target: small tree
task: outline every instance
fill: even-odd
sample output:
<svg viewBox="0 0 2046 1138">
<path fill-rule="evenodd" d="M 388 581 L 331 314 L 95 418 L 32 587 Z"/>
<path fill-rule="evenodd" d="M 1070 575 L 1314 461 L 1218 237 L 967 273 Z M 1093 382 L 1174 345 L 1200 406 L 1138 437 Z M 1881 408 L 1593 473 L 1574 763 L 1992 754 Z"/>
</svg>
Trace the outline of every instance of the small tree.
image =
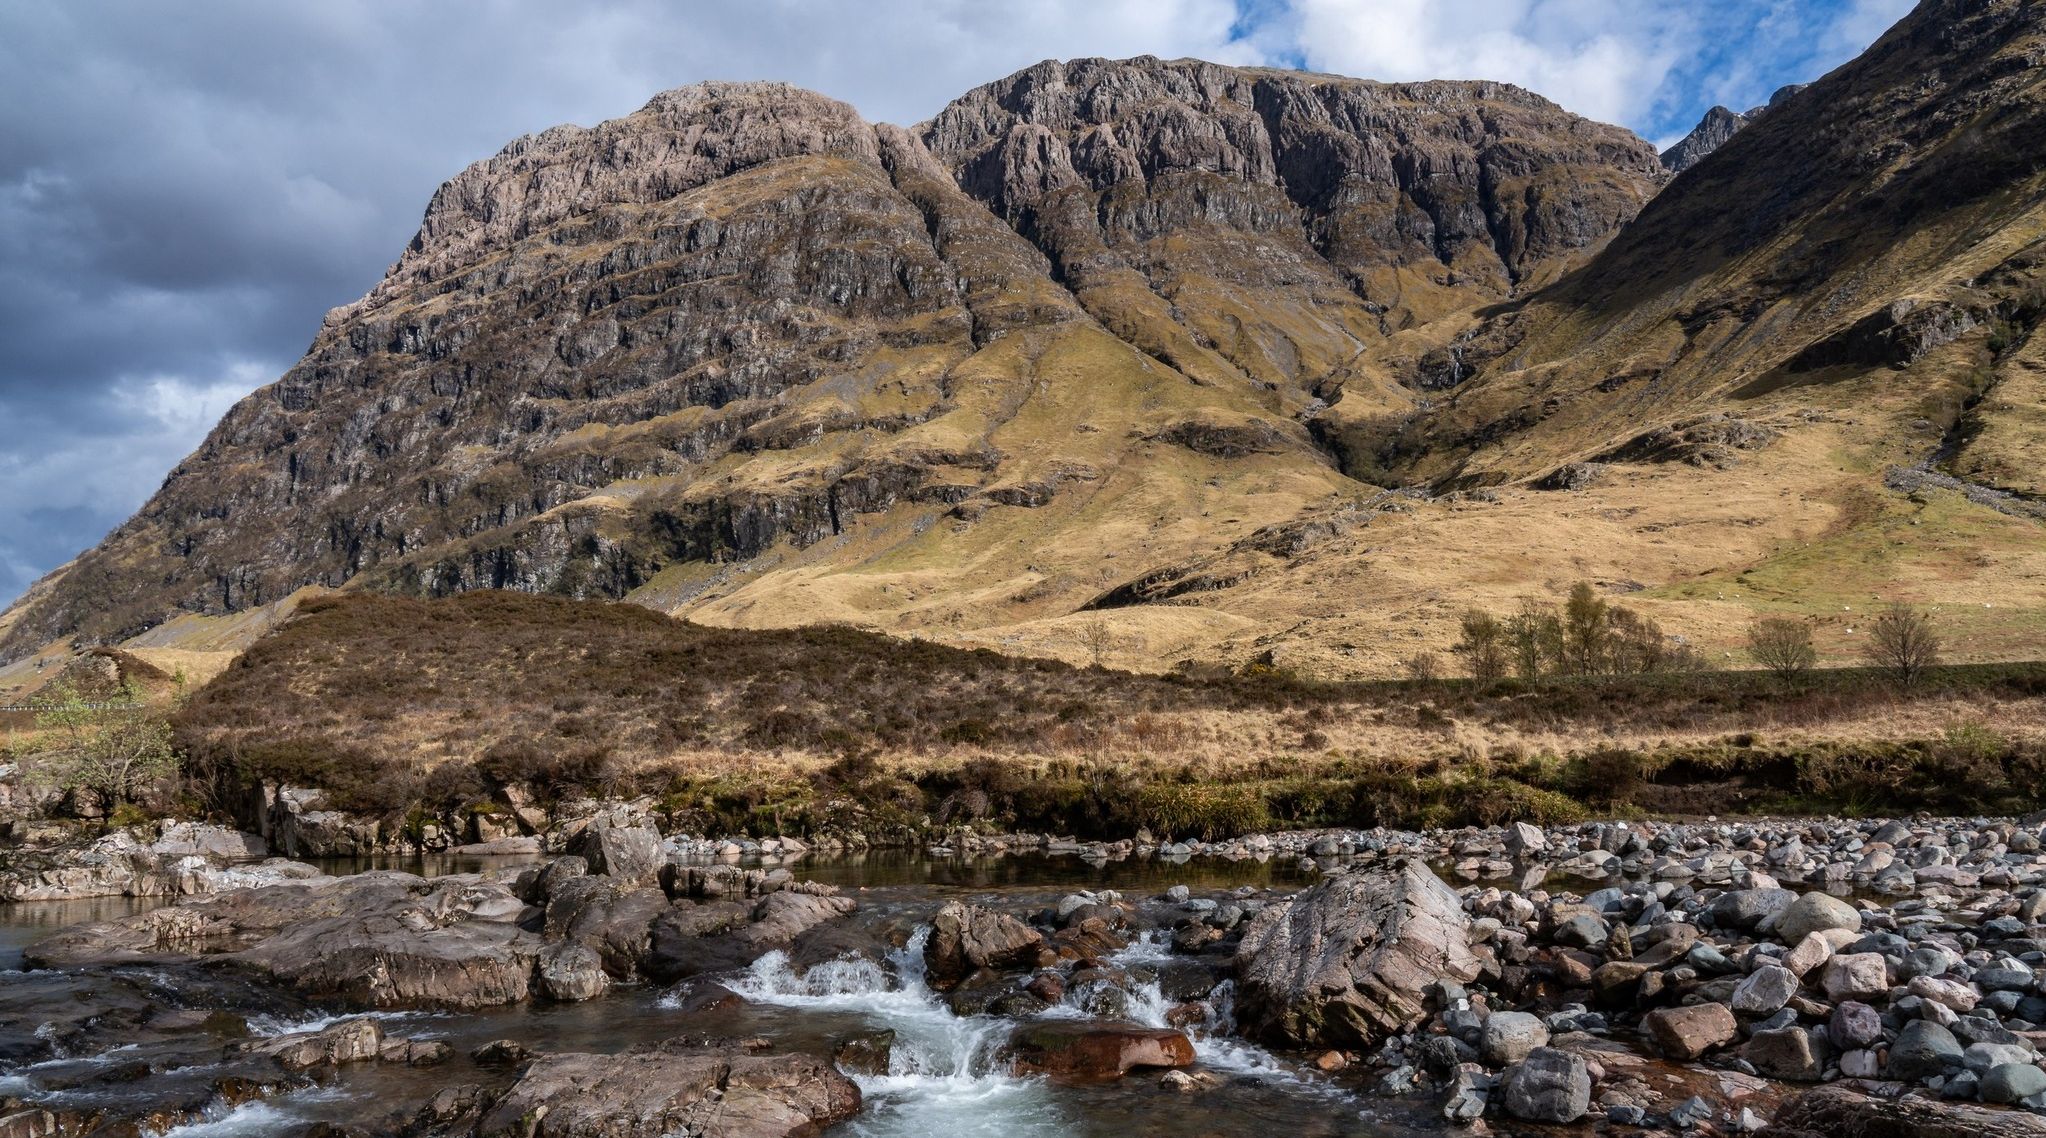
<svg viewBox="0 0 2046 1138">
<path fill-rule="evenodd" d="M 1564 648 L 1563 670 L 1576 675 L 1595 675 L 1606 670 L 1608 664 L 1609 626 L 1609 606 L 1596 592 L 1590 583 L 1580 581 L 1574 585 L 1566 601 L 1562 619 Z"/>
<path fill-rule="evenodd" d="M 94 698 L 67 681 L 54 685 L 37 716 L 37 725 L 45 734 L 46 749 L 35 758 L 34 778 L 59 790 L 94 794 L 108 810 L 132 802 L 151 785 L 176 774 L 178 764 L 170 726 L 162 716 L 142 705 L 132 688 L 125 683 L 103 698 Z"/>
<path fill-rule="evenodd" d="M 1106 619 L 1097 617 L 1082 627 L 1080 638 L 1083 646 L 1089 650 L 1093 667 L 1100 668 L 1105 666 L 1106 659 L 1115 646 L 1115 636 Z"/>
<path fill-rule="evenodd" d="M 1545 673 L 1559 668 L 1565 651 L 1565 636 L 1563 623 L 1552 607 L 1531 599 L 1523 601 L 1520 610 L 1506 622 L 1506 637 L 1512 662 L 1518 676 L 1525 682 L 1537 683 Z"/>
<path fill-rule="evenodd" d="M 1902 686 L 1912 686 L 1929 669 L 1939 662 L 1941 644 L 1929 617 L 1901 602 L 1896 602 L 1875 619 L 1864 652 L 1867 658 L 1875 667 L 1887 672 Z"/>
<path fill-rule="evenodd" d="M 1784 617 L 1771 617 L 1755 621 L 1748 630 L 1747 652 L 1757 665 L 1773 673 L 1777 678 L 1786 683 L 1794 682 L 1815 666 L 1817 659 L 1811 628 L 1808 622 Z"/>
<path fill-rule="evenodd" d="M 1503 678 L 1509 665 L 1505 630 L 1500 621 L 1492 614 L 1473 608 L 1465 614 L 1461 623 L 1462 640 L 1452 650 L 1464 659 L 1465 666 L 1471 677 L 1480 686 L 1488 686 Z"/>
</svg>

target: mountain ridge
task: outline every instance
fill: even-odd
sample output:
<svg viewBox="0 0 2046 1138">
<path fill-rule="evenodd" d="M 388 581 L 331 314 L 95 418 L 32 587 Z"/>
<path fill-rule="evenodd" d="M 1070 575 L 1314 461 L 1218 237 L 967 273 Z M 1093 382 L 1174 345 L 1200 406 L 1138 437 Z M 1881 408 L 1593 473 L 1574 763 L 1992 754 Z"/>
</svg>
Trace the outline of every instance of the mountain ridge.
<svg viewBox="0 0 2046 1138">
<path fill-rule="evenodd" d="M 304 362 L 236 409 L 138 517 L 0 617 L 0 657 L 278 605 L 307 587 L 436 595 L 485 586 L 629 600 L 705 623 L 749 628 L 835 621 L 1024 653 L 1113 656 L 1134 667 L 1192 658 L 1275 659 L 1325 675 L 1382 674 L 1407 654 L 1446 648 L 1462 608 L 1587 578 L 1717 649 L 1757 607 L 1819 614 L 1828 651 L 1853 651 L 1852 600 L 1901 595 L 1950 606 L 1974 652 L 2005 656 L 2038 632 L 2046 601 L 2035 523 L 1967 493 L 2032 494 L 2046 370 L 2031 363 L 2036 182 L 2039 11 L 2013 0 L 1928 0 L 1862 58 L 1782 102 L 1673 181 L 1649 145 L 1504 84 L 1395 84 L 1157 59 L 1048 61 L 971 91 L 917 128 L 866 124 L 844 104 L 779 84 L 701 86 L 664 94 L 625 120 L 527 135 L 444 185 L 407 252 L 368 298 L 333 312 Z M 1956 480 L 1952 490 L 1883 473 L 1904 466 Z"/>
</svg>

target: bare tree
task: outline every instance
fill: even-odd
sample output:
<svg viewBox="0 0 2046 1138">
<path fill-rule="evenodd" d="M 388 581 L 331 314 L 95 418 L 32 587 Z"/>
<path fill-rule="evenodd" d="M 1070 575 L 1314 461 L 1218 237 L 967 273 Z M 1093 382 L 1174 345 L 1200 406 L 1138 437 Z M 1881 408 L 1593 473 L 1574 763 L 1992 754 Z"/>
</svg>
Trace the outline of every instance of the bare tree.
<svg viewBox="0 0 2046 1138">
<path fill-rule="evenodd" d="M 1785 683 L 1794 682 L 1815 666 L 1817 659 L 1811 628 L 1808 622 L 1784 617 L 1771 617 L 1757 620 L 1750 626 L 1747 636 L 1747 652 L 1757 665 L 1773 673 Z"/>
<path fill-rule="evenodd" d="M 1080 635 L 1081 643 L 1090 653 L 1093 666 L 1097 668 L 1105 667 L 1105 662 L 1109 654 L 1115 647 L 1116 638 L 1107 621 L 1098 617 L 1083 626 Z"/>
<path fill-rule="evenodd" d="M 1902 686 L 1912 686 L 1929 669 L 1939 663 L 1941 643 L 1928 616 L 1901 602 L 1895 602 L 1873 624 L 1864 652 L 1871 664 L 1887 672 Z"/>
<path fill-rule="evenodd" d="M 1504 677 L 1509 664 L 1505 630 L 1496 616 L 1478 609 L 1470 609 L 1461 620 L 1462 639 L 1452 650 L 1462 657 L 1471 678 L 1480 686 L 1489 686 Z"/>
<path fill-rule="evenodd" d="M 1404 668 L 1409 679 L 1419 684 L 1431 684 L 1439 678 L 1441 671 L 1439 658 L 1434 653 L 1425 651 L 1408 656 L 1403 663 Z"/>
</svg>

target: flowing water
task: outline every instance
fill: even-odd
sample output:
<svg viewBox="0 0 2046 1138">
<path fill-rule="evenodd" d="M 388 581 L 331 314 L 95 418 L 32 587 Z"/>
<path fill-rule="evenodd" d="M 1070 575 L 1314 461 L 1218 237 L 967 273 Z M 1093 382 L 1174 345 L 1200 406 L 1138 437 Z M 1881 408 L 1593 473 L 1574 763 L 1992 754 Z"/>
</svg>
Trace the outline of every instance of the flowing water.
<svg viewBox="0 0 2046 1138">
<path fill-rule="evenodd" d="M 1290 1138 L 1407 1134 L 1423 1128 L 1362 1093 L 1355 1077 L 1325 1075 L 1299 1059 L 1270 1053 L 1233 1037 L 1227 985 L 1212 996 L 1204 1022 L 1191 1025 L 1200 1071 L 1219 1077 L 1215 1088 L 1187 1095 L 1161 1086 L 1156 1071 L 1092 1085 L 1015 1075 L 1001 1055 L 1016 1019 L 954 1012 L 946 997 L 925 987 L 922 969 L 923 921 L 948 899 L 965 898 L 1016 913 L 1050 905 L 1072 889 L 1117 889 L 1136 899 L 1182 883 L 1215 896 L 1241 886 L 1288 891 L 1302 882 L 1290 869 L 1256 862 L 1172 864 L 1135 861 L 1093 867 L 1077 860 L 1024 857 L 976 860 L 880 854 L 796 863 L 798 876 L 837 883 L 862 904 L 852 921 L 873 950 L 798 968 L 784 952 L 769 953 L 742 974 L 689 981 L 672 989 L 624 985 L 600 1000 L 572 1005 L 537 1003 L 472 1014 L 384 1014 L 389 1034 L 447 1040 L 457 1057 L 439 1068 L 364 1063 L 340 1069 L 330 1082 L 233 1107 L 212 1107 L 202 1121 L 171 1127 L 161 1138 L 232 1138 L 292 1134 L 319 1120 L 375 1126 L 405 1115 L 449 1083 L 507 1081 L 509 1073 L 475 1068 L 466 1053 L 491 1039 L 516 1039 L 537 1050 L 611 1052 L 684 1034 L 769 1039 L 777 1049 L 830 1056 L 841 1041 L 882 1031 L 894 1032 L 886 1074 L 854 1074 L 866 1098 L 863 1113 L 830 1133 L 847 1138 L 1099 1135 L 1193 1138 L 1284 1133 Z M 141 1032 L 131 1040 L 100 1039 L 92 1052 L 0 1071 L 0 1092 L 78 1106 L 89 1096 L 126 1095 L 142 1101 L 198 1093 L 223 1074 L 222 1044 L 187 1032 Z M 1105 1010 L 1126 1021 L 1162 1028 L 1171 1005 L 1154 975 L 1175 959 L 1156 932 L 1138 939 L 1107 962 L 1134 978 L 1122 992 L 1079 983 L 1042 1017 L 1087 1018 Z M 233 997 L 187 990 L 194 980 L 135 969 L 115 979 L 13 971 L 0 975 L 0 1013 L 102 998 L 113 988 L 143 989 L 201 1010 Z M 0 968 L 19 968 L 20 946 L 61 925 L 122 915 L 159 902 L 111 900 L 0 908 Z M 307 1030 L 347 1017 L 322 1008 L 283 1006 L 239 1011 L 255 1035 Z M 64 1091 L 91 1067 L 147 1062 L 147 1074 L 114 1090 Z M 744 998 L 692 1012 L 690 995 L 712 978 Z M 406 860 L 375 866 L 427 873 L 473 871 L 475 864 Z M 361 864 L 336 864 L 334 873 L 367 868 Z"/>
</svg>

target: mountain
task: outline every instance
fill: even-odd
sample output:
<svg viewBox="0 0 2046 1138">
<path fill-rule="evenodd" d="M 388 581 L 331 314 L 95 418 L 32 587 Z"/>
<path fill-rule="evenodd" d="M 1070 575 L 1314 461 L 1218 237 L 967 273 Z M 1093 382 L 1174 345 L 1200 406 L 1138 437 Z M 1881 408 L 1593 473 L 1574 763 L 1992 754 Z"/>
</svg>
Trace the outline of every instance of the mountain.
<svg viewBox="0 0 2046 1138">
<path fill-rule="evenodd" d="M 868 125 L 844 104 L 778 84 L 705 85 L 664 94 L 627 119 L 523 138 L 442 187 L 413 242 L 369 297 L 329 315 L 304 361 L 236 407 L 135 518 L 0 616 L 0 660 L 61 640 L 228 651 L 311 590 L 352 588 L 431 596 L 487 587 L 631 600 L 707 624 L 760 628 L 837 621 L 968 644 L 1154 667 L 1189 658 L 1263 659 L 1325 676 L 1383 674 L 1411 654 L 1446 648 L 1467 605 L 1503 608 L 1587 579 L 1713 652 L 1731 652 L 1755 610 L 1812 615 L 1828 654 L 1853 653 L 1868 604 L 1899 597 L 1934 605 L 1956 654 L 2034 656 L 2046 628 L 2045 369 L 2030 332 L 2041 317 L 2046 10 L 2015 0 L 1927 0 L 1858 60 L 1782 99 L 1673 180 L 1648 144 L 1499 83 L 1396 84 L 1158 60 L 1047 62 L 967 94 L 915 129 Z"/>
<path fill-rule="evenodd" d="M 329 314 L 305 359 L 236 407 L 135 518 L 15 606 L 0 647 L 10 658 L 60 636 L 119 640 L 181 613 L 219 615 L 277 604 L 304 587 L 358 586 L 434 595 L 484 586 L 635 599 L 739 622 L 881 617 L 938 624 L 1068 611 L 1104 590 L 1121 566 L 1207 547 L 1357 492 L 1299 421 L 1348 380 L 1346 363 L 1400 329 L 1556 279 L 1636 212 L 1660 183 L 1653 153 L 1631 134 L 1574 117 L 1526 91 L 1489 82 L 1400 85 L 1145 59 L 1044 64 L 966 95 L 917 130 L 866 124 L 846 105 L 781 84 L 709 84 L 663 94 L 627 119 L 525 137 L 441 187 L 400 261 L 366 298 Z M 1390 386 L 1350 397 L 1404 406 L 1406 393 Z"/>
<path fill-rule="evenodd" d="M 1660 154 L 1661 164 L 1673 174 L 1679 174 L 1698 163 L 1762 115 L 1802 89 L 1804 84 L 1781 87 L 1766 104 L 1751 109 L 1744 113 L 1735 112 L 1723 106 L 1712 107 L 1697 126 L 1685 138 Z"/>
</svg>

